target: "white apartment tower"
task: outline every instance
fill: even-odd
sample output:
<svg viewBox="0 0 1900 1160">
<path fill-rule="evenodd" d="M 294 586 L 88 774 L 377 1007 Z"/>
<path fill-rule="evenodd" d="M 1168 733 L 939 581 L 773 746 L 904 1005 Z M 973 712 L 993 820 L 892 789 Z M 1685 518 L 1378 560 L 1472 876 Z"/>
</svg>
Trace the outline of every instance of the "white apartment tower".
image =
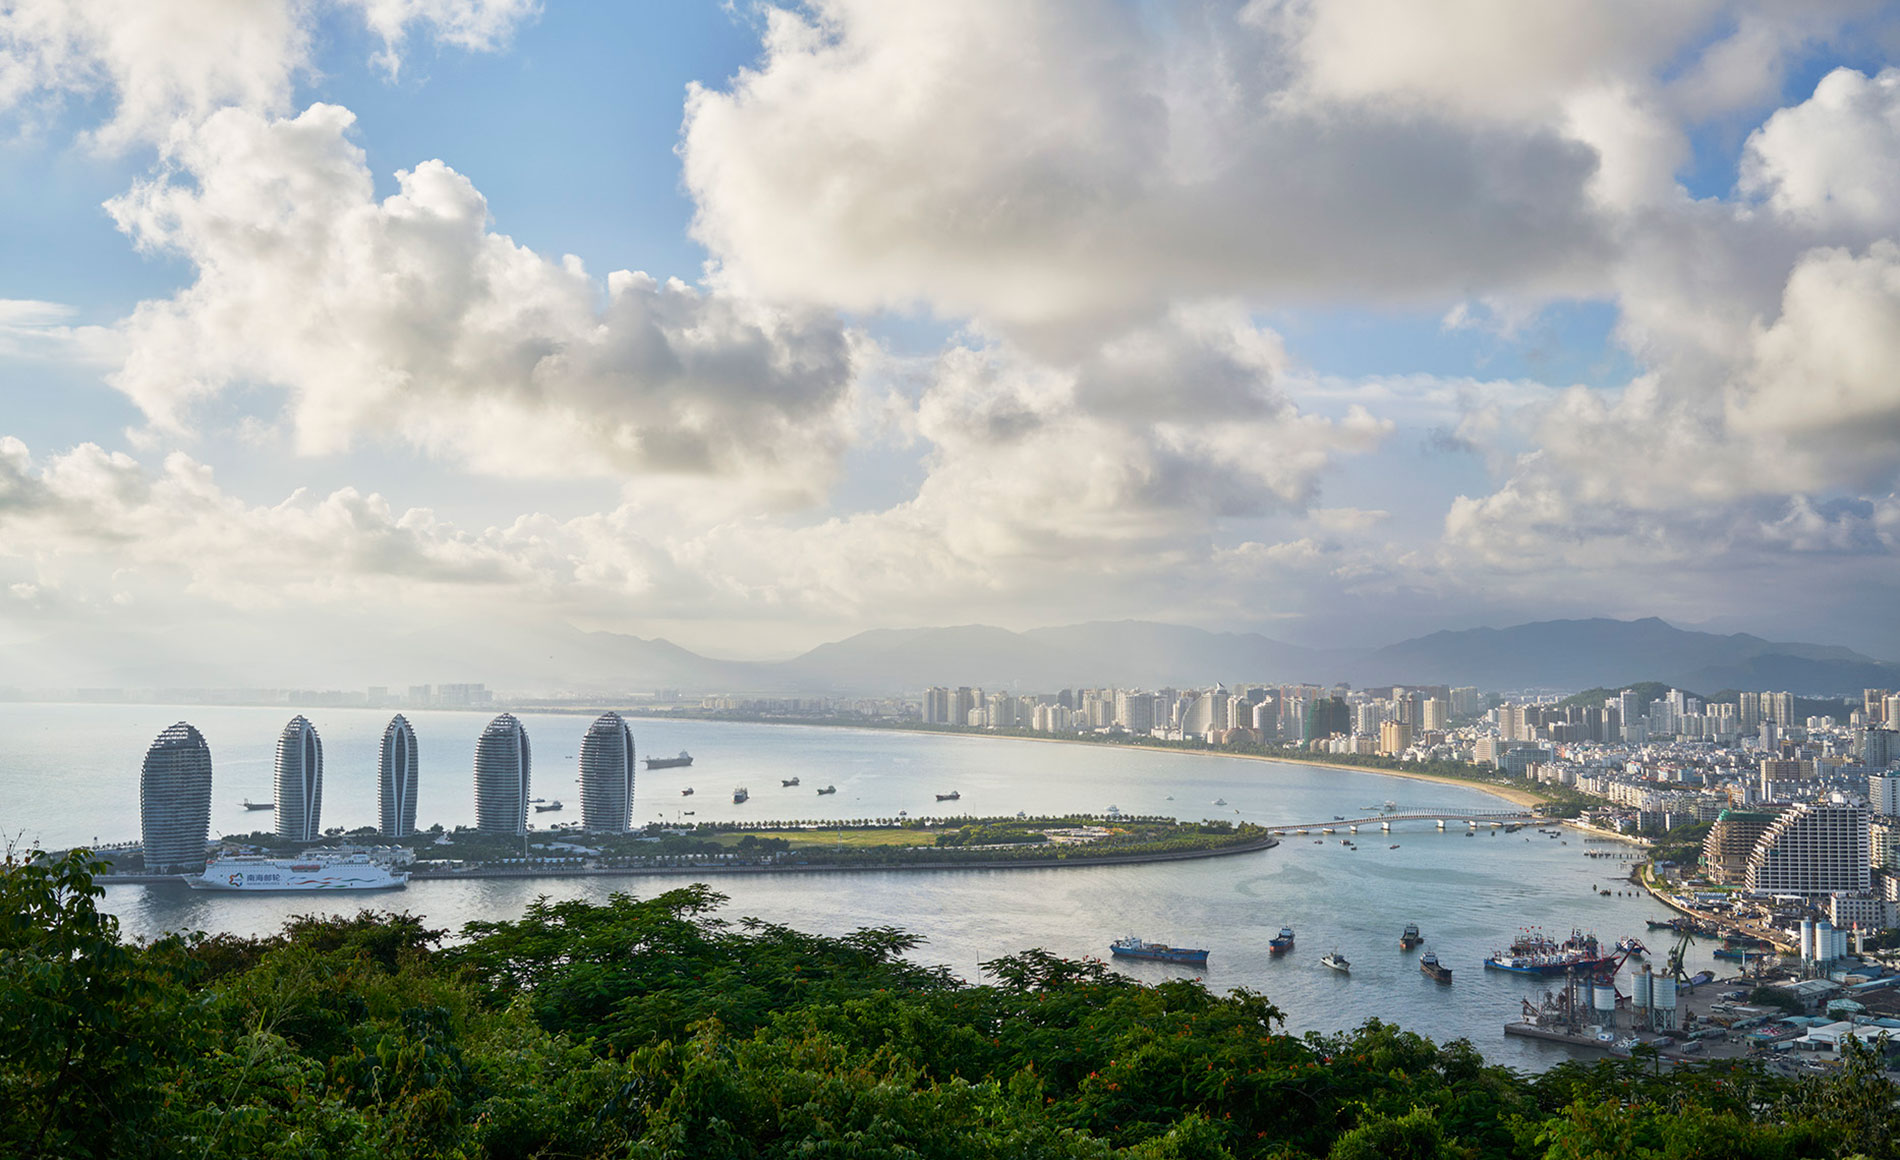
<svg viewBox="0 0 1900 1160">
<path fill-rule="evenodd" d="M 474 783 L 477 831 L 525 835 L 530 782 L 531 752 L 528 737 L 520 722 L 511 714 L 503 713 L 490 722 L 478 740 L 474 761 Z"/>
<path fill-rule="evenodd" d="M 636 761 L 635 744 L 628 726 L 617 713 L 607 712 L 594 721 L 583 738 L 579 756 L 579 774 L 583 829 L 594 832 L 624 832 L 630 829 L 634 794 Z"/>
<path fill-rule="evenodd" d="M 206 740 L 194 726 L 181 721 L 161 732 L 145 754 L 140 781 L 140 802 L 142 845 L 145 869 L 149 873 L 201 870 L 205 863 L 209 824 L 212 783 L 212 763 Z"/>
<path fill-rule="evenodd" d="M 387 726 L 381 742 L 378 770 L 379 829 L 384 836 L 395 838 L 408 836 L 415 831 L 416 802 L 419 763 L 415 734 L 405 717 L 399 714 Z"/>
<path fill-rule="evenodd" d="M 321 741 L 313 725 L 299 714 L 287 723 L 277 742 L 274 766 L 275 817 L 278 836 L 291 841 L 308 842 L 317 840 L 322 835 L 321 820 L 323 753 Z"/>
<path fill-rule="evenodd" d="M 1748 859 L 1744 885 L 1749 892 L 1822 896 L 1838 892 L 1860 894 L 1870 890 L 1871 872 L 1868 811 L 1858 806 L 1799 804 L 1776 818 L 1757 842 Z"/>
</svg>

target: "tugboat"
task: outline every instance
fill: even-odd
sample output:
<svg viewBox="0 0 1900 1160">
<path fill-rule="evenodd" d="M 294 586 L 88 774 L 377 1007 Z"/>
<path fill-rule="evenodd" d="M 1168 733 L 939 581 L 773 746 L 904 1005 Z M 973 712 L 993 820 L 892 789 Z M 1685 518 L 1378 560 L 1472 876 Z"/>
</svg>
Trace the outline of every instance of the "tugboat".
<svg viewBox="0 0 1900 1160">
<path fill-rule="evenodd" d="M 1402 950 L 1409 951 L 1421 945 L 1424 940 L 1416 923 L 1406 923 L 1399 941 Z"/>
<path fill-rule="evenodd" d="M 749 793 L 747 789 L 743 787 L 737 787 L 733 792 L 732 799 L 734 804 L 741 804 L 745 802 L 749 799 Z"/>
<path fill-rule="evenodd" d="M 1154 960 L 1196 966 L 1205 966 L 1210 952 L 1206 949 L 1182 948 L 1160 943 L 1152 943 L 1135 936 L 1131 935 L 1111 942 L 1110 948 L 1112 956 Z"/>
<path fill-rule="evenodd" d="M 818 795 L 822 795 L 835 794 L 837 791 L 835 785 L 829 785 L 817 790 Z"/>
<path fill-rule="evenodd" d="M 948 793 L 935 795 L 936 801 L 953 801 L 960 800 L 960 791 L 954 790 Z"/>
<path fill-rule="evenodd" d="M 801 785 L 801 778 L 795 777 L 788 779 L 782 779 L 781 783 L 782 787 L 795 787 Z"/>
<path fill-rule="evenodd" d="M 1452 980 L 1452 969 L 1441 965 L 1435 953 L 1427 951 L 1420 957 L 1420 968 L 1421 972 L 1435 981 L 1442 984 L 1450 984 Z"/>
<path fill-rule="evenodd" d="M 1350 962 L 1336 950 L 1320 959 L 1322 965 L 1343 974 L 1350 972 Z"/>
<path fill-rule="evenodd" d="M 1269 940 L 1268 946 L 1270 954 L 1278 955 L 1292 949 L 1295 939 L 1294 932 L 1290 926 L 1283 926 L 1278 935 Z"/>
</svg>

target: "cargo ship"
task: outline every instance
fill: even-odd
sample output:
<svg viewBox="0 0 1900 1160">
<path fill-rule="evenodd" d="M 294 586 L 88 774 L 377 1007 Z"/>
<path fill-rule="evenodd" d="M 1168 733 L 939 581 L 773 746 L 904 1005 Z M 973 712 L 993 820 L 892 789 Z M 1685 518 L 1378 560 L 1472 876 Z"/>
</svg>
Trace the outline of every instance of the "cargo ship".
<svg viewBox="0 0 1900 1160">
<path fill-rule="evenodd" d="M 1452 981 L 1452 970 L 1442 965 L 1434 952 L 1427 951 L 1421 957 L 1419 963 L 1421 973 L 1438 983 L 1449 985 Z"/>
<path fill-rule="evenodd" d="M 253 811 L 274 810 L 275 806 L 274 801 L 258 802 L 254 802 L 247 798 L 241 802 L 242 807 L 247 811 Z"/>
<path fill-rule="evenodd" d="M 650 756 L 644 759 L 646 768 L 650 770 L 684 767 L 692 766 L 694 758 L 686 751 L 682 750 L 676 758 L 655 758 Z"/>
<path fill-rule="evenodd" d="M 1402 932 L 1399 942 L 1402 950 L 1408 951 L 1414 949 L 1423 943 L 1423 938 L 1416 923 L 1407 923 Z"/>
<path fill-rule="evenodd" d="M 960 800 L 960 791 L 953 791 L 948 793 L 936 794 L 935 797 L 937 801 L 953 801 Z"/>
<path fill-rule="evenodd" d="M 798 787 L 801 783 L 801 779 L 797 776 L 787 779 L 782 779 L 781 784 L 782 787 Z"/>
<path fill-rule="evenodd" d="M 747 789 L 743 787 L 738 787 L 733 791 L 732 800 L 734 804 L 742 804 L 749 799 L 749 793 Z"/>
<path fill-rule="evenodd" d="M 1111 943 L 1110 948 L 1112 956 L 1160 961 L 1205 967 L 1209 953 L 1208 949 L 1196 949 L 1176 947 L 1160 943 L 1152 943 L 1132 935 Z"/>
<path fill-rule="evenodd" d="M 1281 954 L 1293 948 L 1295 939 L 1294 932 L 1290 926 L 1283 926 L 1278 934 L 1268 941 L 1269 954 Z"/>
<path fill-rule="evenodd" d="M 340 857 L 278 858 L 256 855 L 228 855 L 212 858 L 201 876 L 185 878 L 192 889 L 232 892 L 292 892 L 393 889 L 404 887 L 410 877 L 407 871 L 396 870 L 362 853 Z"/>
<path fill-rule="evenodd" d="M 828 785 L 817 790 L 817 794 L 822 796 L 825 795 L 835 794 L 837 791 L 835 785 Z"/>
</svg>

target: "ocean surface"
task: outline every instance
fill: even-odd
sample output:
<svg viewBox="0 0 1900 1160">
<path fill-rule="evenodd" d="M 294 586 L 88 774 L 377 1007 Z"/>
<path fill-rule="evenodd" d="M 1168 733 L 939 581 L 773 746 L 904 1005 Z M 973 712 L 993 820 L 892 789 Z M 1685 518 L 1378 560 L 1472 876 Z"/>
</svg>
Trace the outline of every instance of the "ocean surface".
<svg viewBox="0 0 1900 1160">
<path fill-rule="evenodd" d="M 1563 1046 L 1503 1037 L 1500 1028 L 1551 983 L 1482 968 L 1482 960 L 1528 926 L 1561 936 L 1581 927 L 1609 943 L 1630 934 L 1646 940 L 1660 960 L 1668 932 L 1648 932 L 1643 921 L 1669 912 L 1623 880 L 1632 863 L 1587 855 L 1627 852 L 1625 845 L 1535 833 L 1438 831 L 1429 823 L 1400 823 L 1390 836 L 1365 828 L 1353 847 L 1291 835 L 1272 851 L 1185 862 L 1050 870 L 882 871 L 712 877 L 730 919 L 751 916 L 833 935 L 868 925 L 897 925 L 926 937 L 914 956 L 976 979 L 982 961 L 1036 946 L 1067 957 L 1107 957 L 1108 942 L 1127 934 L 1211 950 L 1207 969 L 1119 961 L 1116 968 L 1144 980 L 1202 976 L 1213 988 L 1250 987 L 1283 1008 L 1291 1030 L 1337 1031 L 1376 1017 L 1442 1041 L 1464 1036 L 1497 1063 L 1539 1070 L 1568 1056 Z M 638 772 L 635 813 L 640 820 L 777 820 L 976 815 L 1107 811 L 1293 825 L 1375 813 L 1384 800 L 1416 810 L 1498 809 L 1506 804 L 1475 789 L 1362 772 L 1204 755 L 883 731 L 629 718 L 641 755 L 694 754 L 692 768 Z M 269 800 L 274 741 L 291 714 L 284 709 L 0 703 L 0 833 L 17 844 L 57 847 L 138 837 L 138 767 L 152 738 L 169 723 L 187 719 L 205 732 L 214 760 L 213 833 L 268 828 L 270 814 L 244 811 L 243 799 Z M 631 874 L 614 878 L 413 882 L 404 892 L 354 897 L 204 895 L 181 886 L 111 886 L 102 904 L 136 937 L 184 929 L 268 933 L 290 915 L 371 907 L 409 910 L 450 931 L 471 920 L 517 918 L 535 897 L 603 899 L 616 891 L 647 897 L 692 879 Z M 334 708 L 307 712 L 325 742 L 324 826 L 375 824 L 375 754 L 390 712 Z M 473 822 L 471 757 L 487 713 L 410 712 L 421 754 L 419 824 Z M 536 821 L 578 817 L 575 758 L 589 715 L 521 714 L 534 751 L 534 793 L 568 805 Z M 1456 979 L 1449 988 L 1427 980 L 1397 942 L 1405 923 L 1415 922 Z M 1296 929 L 1296 950 L 1274 959 L 1266 944 L 1284 923 Z M 1336 949 L 1353 963 L 1349 977 L 1320 966 L 1319 957 Z M 1691 968 L 1719 966 L 1701 943 L 1688 956 Z M 744 806 L 730 801 L 737 785 L 751 791 Z M 954 789 L 963 795 L 953 806 L 933 799 Z"/>
</svg>

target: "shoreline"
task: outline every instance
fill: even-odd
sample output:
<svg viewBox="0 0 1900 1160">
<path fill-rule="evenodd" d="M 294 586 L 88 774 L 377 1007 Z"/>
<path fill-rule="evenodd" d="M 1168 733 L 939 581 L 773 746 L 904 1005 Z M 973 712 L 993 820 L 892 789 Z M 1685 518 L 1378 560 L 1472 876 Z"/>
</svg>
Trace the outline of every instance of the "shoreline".
<svg viewBox="0 0 1900 1160">
<path fill-rule="evenodd" d="M 1071 858 L 1064 857 L 1002 860 L 961 860 L 870 865 L 831 864 L 753 865 L 713 865 L 625 868 L 549 869 L 503 869 L 412 873 L 410 881 L 634 877 L 664 876 L 699 877 L 710 875 L 909 871 L 1047 869 L 1062 869 L 1100 865 L 1131 865 L 1194 860 L 1259 852 L 1279 846 L 1280 840 L 1269 835 L 1258 840 L 1207 850 L 1153 852 Z M 183 875 L 100 875 L 93 880 L 102 885 L 187 885 Z M 209 893 L 228 895 L 251 893 L 293 894 L 326 892 L 302 891 L 244 891 L 222 890 Z"/>
</svg>

